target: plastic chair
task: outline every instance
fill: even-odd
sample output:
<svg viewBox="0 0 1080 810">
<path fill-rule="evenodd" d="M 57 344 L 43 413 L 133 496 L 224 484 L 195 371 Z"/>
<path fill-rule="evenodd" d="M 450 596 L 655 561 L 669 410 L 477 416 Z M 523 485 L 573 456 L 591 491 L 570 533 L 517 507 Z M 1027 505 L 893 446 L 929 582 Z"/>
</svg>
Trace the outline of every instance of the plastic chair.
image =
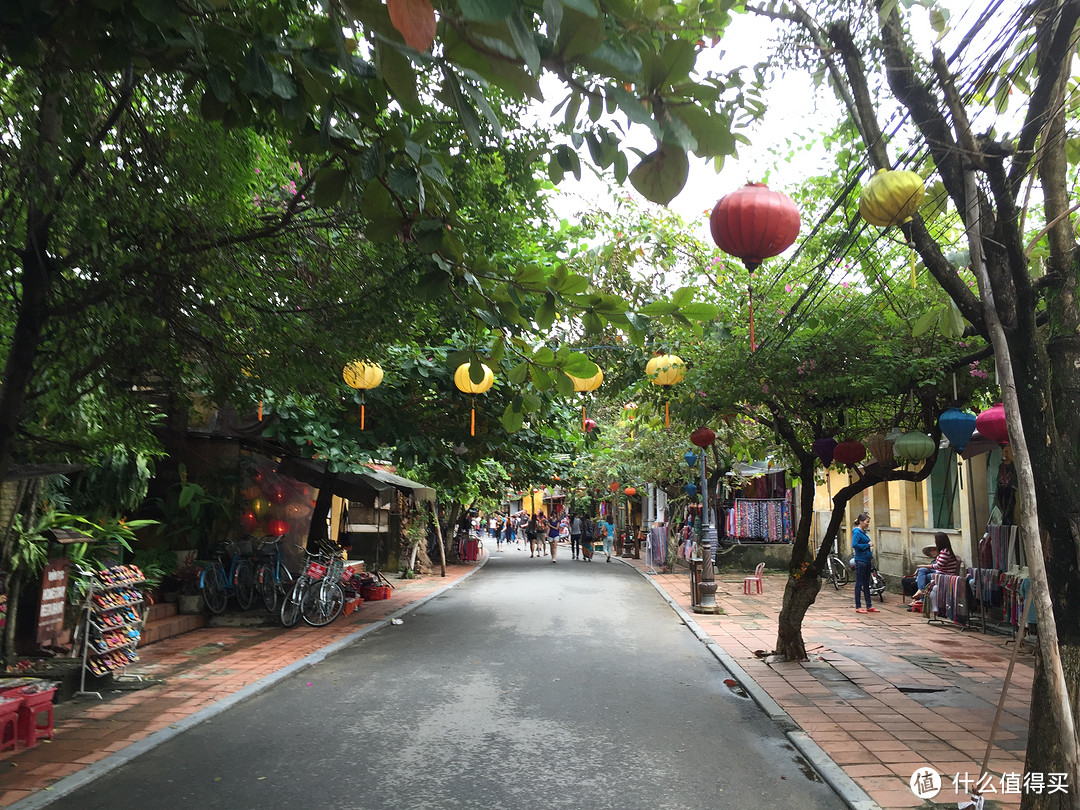
<svg viewBox="0 0 1080 810">
<path fill-rule="evenodd" d="M 21 698 L 0 698 L 0 751 L 16 747 L 18 736 L 17 720 L 18 716 L 18 711 L 22 704 Z"/>
<path fill-rule="evenodd" d="M 759 563 L 755 569 L 755 574 L 744 578 L 744 594 L 752 594 L 752 588 L 756 586 L 756 593 L 760 594 L 763 593 L 763 581 L 764 563 Z"/>
<path fill-rule="evenodd" d="M 53 699 L 55 688 L 23 695 L 23 702 L 18 711 L 18 738 L 27 748 L 34 747 L 39 737 L 53 738 Z M 40 715 L 45 715 L 45 721 L 41 722 Z"/>
</svg>

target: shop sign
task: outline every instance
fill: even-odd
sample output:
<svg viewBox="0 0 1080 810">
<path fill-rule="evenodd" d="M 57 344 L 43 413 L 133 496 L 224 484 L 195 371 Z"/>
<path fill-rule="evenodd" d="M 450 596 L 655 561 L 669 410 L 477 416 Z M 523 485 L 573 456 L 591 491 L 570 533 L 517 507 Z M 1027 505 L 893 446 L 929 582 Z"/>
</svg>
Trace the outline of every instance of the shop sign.
<svg viewBox="0 0 1080 810">
<path fill-rule="evenodd" d="M 68 570 L 69 562 L 66 558 L 51 561 L 43 573 L 41 598 L 37 631 L 37 643 L 42 646 L 48 645 L 63 634 L 63 622 L 66 604 L 66 593 L 68 581 Z"/>
</svg>

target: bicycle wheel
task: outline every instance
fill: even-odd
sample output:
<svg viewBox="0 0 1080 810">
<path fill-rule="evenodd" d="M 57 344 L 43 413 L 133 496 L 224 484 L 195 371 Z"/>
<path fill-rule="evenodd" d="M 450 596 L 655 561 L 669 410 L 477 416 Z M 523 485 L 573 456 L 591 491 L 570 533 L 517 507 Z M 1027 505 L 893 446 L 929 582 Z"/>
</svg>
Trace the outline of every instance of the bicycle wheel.
<svg viewBox="0 0 1080 810">
<path fill-rule="evenodd" d="M 262 563 L 256 571 L 256 588 L 266 610 L 271 613 L 275 613 L 278 603 L 278 585 L 273 576 L 273 565 L 269 563 Z"/>
<path fill-rule="evenodd" d="M 234 587 L 238 604 L 242 610 L 247 610 L 253 605 L 256 594 L 256 578 L 254 569 L 250 561 L 243 560 L 238 563 L 234 576 Z"/>
<path fill-rule="evenodd" d="M 847 580 L 846 568 L 837 557 L 831 556 L 827 559 L 827 576 L 837 590 L 844 584 L 846 584 Z"/>
<path fill-rule="evenodd" d="M 302 616 L 305 622 L 312 626 L 319 627 L 327 625 L 335 619 L 341 612 L 344 604 L 344 593 L 339 584 L 322 582 L 318 586 L 309 588 L 302 602 Z"/>
<path fill-rule="evenodd" d="M 211 613 L 218 614 L 224 612 L 227 602 L 227 594 L 225 588 L 225 580 L 224 573 L 219 564 L 213 563 L 203 571 L 200 577 L 200 587 L 205 604 Z"/>
<path fill-rule="evenodd" d="M 284 597 L 279 614 L 282 625 L 286 627 L 293 627 L 299 621 L 301 613 L 301 606 L 307 590 L 308 580 L 301 575 L 295 582 L 290 590 Z"/>
</svg>

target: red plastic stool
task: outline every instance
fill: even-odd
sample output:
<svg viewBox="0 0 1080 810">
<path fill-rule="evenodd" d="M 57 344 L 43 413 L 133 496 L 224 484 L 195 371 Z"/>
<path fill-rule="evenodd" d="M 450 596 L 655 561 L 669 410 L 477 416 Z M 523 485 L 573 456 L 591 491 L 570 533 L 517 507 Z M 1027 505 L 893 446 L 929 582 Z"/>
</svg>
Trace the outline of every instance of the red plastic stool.
<svg viewBox="0 0 1080 810">
<path fill-rule="evenodd" d="M 35 746 L 38 737 L 46 737 L 51 740 L 53 736 L 53 697 L 56 690 L 54 686 L 44 690 L 31 692 L 23 691 L 22 696 L 22 704 L 18 710 L 18 738 L 27 748 Z M 48 715 L 43 725 L 39 718 L 42 714 Z"/>
<path fill-rule="evenodd" d="M 17 723 L 18 711 L 22 704 L 22 699 L 18 697 L 0 698 L 0 752 L 9 748 L 15 749 L 18 737 L 18 728 Z"/>
</svg>

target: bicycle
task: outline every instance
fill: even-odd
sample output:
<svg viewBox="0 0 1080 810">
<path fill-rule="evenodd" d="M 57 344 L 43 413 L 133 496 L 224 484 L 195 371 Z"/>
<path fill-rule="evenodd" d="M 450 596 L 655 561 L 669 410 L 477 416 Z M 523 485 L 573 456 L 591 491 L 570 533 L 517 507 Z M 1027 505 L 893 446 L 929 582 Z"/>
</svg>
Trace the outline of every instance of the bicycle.
<svg viewBox="0 0 1080 810">
<path fill-rule="evenodd" d="M 320 574 L 317 566 L 309 566 L 309 574 L 312 579 L 301 602 L 301 616 L 307 624 L 317 627 L 325 626 L 334 620 L 341 612 L 344 606 L 345 596 L 341 583 L 345 570 L 344 560 L 338 556 L 330 557 Z"/>
<path fill-rule="evenodd" d="M 251 539 L 246 537 L 243 541 L 229 540 L 205 567 L 200 576 L 200 589 L 207 607 L 212 613 L 219 614 L 225 611 L 230 594 L 235 596 L 239 607 L 244 610 L 251 608 L 255 595 L 255 570 L 250 560 L 251 548 Z M 222 556 L 232 554 L 228 574 L 221 560 Z"/>
<path fill-rule="evenodd" d="M 834 551 L 828 555 L 826 562 L 825 569 L 823 573 L 823 577 L 831 582 L 836 590 L 850 581 L 850 576 L 848 564 Z"/>
<path fill-rule="evenodd" d="M 284 596 L 279 613 L 279 618 L 284 627 L 293 627 L 300 620 L 305 599 L 308 591 L 312 584 L 322 577 L 327 566 L 323 563 L 329 561 L 331 555 L 297 546 L 306 555 L 299 573 L 296 577 L 290 590 Z"/>
<path fill-rule="evenodd" d="M 256 570 L 256 588 L 267 611 L 271 613 L 275 612 L 279 604 L 278 600 L 290 590 L 293 584 L 294 577 L 285 564 L 281 546 L 284 536 L 279 536 L 263 543 L 259 549 L 259 563 Z"/>
</svg>

